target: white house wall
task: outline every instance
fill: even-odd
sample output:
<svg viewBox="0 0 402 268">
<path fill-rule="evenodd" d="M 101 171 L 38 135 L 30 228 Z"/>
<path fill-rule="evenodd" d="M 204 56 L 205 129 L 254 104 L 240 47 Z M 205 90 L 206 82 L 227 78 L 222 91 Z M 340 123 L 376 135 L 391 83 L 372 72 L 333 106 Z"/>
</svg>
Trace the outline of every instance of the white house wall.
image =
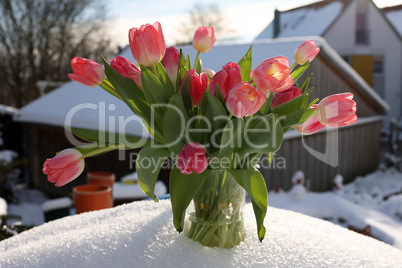
<svg viewBox="0 0 402 268">
<path fill-rule="evenodd" d="M 385 122 L 385 126 L 388 126 L 390 118 L 395 118 L 399 119 L 401 115 L 402 68 L 402 42 L 398 37 L 384 17 L 371 1 L 369 1 L 368 24 L 370 42 L 368 46 L 360 45 L 355 45 L 356 13 L 356 1 L 353 1 L 331 28 L 323 36 L 327 41 L 341 56 L 362 55 L 378 55 L 384 57 L 384 86 L 385 92 L 384 97 L 390 106 L 389 114 Z"/>
</svg>

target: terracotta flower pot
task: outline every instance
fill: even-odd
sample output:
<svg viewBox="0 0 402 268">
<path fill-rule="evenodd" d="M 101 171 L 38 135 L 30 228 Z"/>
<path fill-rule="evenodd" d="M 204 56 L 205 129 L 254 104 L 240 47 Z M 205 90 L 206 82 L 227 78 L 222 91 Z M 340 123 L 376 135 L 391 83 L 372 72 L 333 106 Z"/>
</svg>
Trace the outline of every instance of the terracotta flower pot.
<svg viewBox="0 0 402 268">
<path fill-rule="evenodd" d="M 101 184 L 110 186 L 112 188 L 115 181 L 115 174 L 110 172 L 88 172 L 87 175 L 87 183 L 90 184 Z"/>
<path fill-rule="evenodd" d="M 96 184 L 88 184 L 84 185 L 77 186 L 73 188 L 73 195 L 74 203 L 76 210 L 76 214 L 97 210 L 99 210 L 107 208 L 111 208 L 113 203 L 112 194 L 112 188 L 106 185 Z"/>
</svg>

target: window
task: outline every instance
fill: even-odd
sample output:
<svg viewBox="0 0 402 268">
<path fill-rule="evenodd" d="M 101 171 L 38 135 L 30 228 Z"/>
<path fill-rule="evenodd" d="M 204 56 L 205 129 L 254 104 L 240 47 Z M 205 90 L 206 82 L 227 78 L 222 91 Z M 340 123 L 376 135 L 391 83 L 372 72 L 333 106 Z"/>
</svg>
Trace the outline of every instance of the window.
<svg viewBox="0 0 402 268">
<path fill-rule="evenodd" d="M 356 18 L 356 26 L 355 39 L 355 43 L 359 45 L 369 45 L 369 39 L 368 18 L 368 1 L 364 0 L 359 0 L 361 1 L 357 1 Z"/>
</svg>

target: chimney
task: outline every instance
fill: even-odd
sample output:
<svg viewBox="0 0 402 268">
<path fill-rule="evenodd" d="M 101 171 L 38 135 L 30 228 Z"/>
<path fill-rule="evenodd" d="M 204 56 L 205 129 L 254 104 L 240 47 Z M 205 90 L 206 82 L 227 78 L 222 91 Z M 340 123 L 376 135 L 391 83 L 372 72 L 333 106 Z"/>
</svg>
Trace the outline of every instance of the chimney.
<svg viewBox="0 0 402 268">
<path fill-rule="evenodd" d="M 274 12 L 274 16 L 273 27 L 274 27 L 273 32 L 273 38 L 275 38 L 279 35 L 280 31 L 280 14 L 281 12 L 277 9 L 276 8 Z"/>
</svg>

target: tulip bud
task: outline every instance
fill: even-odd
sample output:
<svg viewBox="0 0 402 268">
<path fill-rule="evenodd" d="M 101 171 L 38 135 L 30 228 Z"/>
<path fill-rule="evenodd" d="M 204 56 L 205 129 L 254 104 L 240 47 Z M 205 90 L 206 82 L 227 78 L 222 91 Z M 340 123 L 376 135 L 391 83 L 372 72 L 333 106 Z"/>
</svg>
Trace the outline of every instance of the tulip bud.
<svg viewBox="0 0 402 268">
<path fill-rule="evenodd" d="M 139 28 L 134 28 L 130 29 L 129 34 L 129 43 L 132 54 L 135 60 L 140 64 L 148 67 L 153 66 L 161 61 L 164 56 L 166 48 L 165 46 L 165 42 L 160 22 L 156 22 L 152 25 L 148 24 L 143 25 Z"/>
<path fill-rule="evenodd" d="M 229 93 L 232 88 L 239 83 L 242 82 L 241 71 L 240 66 L 236 63 L 232 62 L 228 62 L 225 66 L 224 65 L 221 71 L 217 72 L 211 81 L 211 83 L 209 87 L 210 91 L 213 95 L 216 95 L 216 86 L 218 85 L 224 101 L 226 101 Z"/>
<path fill-rule="evenodd" d="M 204 27 L 200 27 L 197 29 L 193 38 L 193 47 L 199 52 L 205 53 L 211 50 L 216 40 L 215 32 L 213 27 L 209 27 L 203 26 Z"/>
<path fill-rule="evenodd" d="M 316 116 L 317 115 L 313 115 L 304 122 L 300 124 L 296 125 L 293 126 L 293 128 L 297 130 L 300 134 L 305 135 L 310 135 L 324 128 L 325 128 L 325 126 L 319 122 Z M 318 105 L 314 105 L 310 108 L 315 110 L 317 106 Z"/>
<path fill-rule="evenodd" d="M 354 95 L 351 93 L 343 93 L 329 96 L 321 100 L 316 109 L 316 114 L 318 121 L 324 125 L 331 127 L 338 127 L 350 125 L 357 121 L 356 110 L 356 102 L 352 100 Z"/>
<path fill-rule="evenodd" d="M 103 82 L 105 75 L 104 68 L 103 70 L 102 66 L 92 60 L 79 57 L 74 57 L 71 61 L 72 68 L 73 70 L 73 74 L 67 74 L 70 79 L 90 87 L 95 87 L 99 85 Z"/>
<path fill-rule="evenodd" d="M 202 72 L 199 76 L 195 69 L 192 69 L 187 72 L 183 78 L 183 81 L 181 86 L 180 87 L 179 91 L 180 93 L 181 89 L 188 76 L 189 78 L 189 91 L 193 107 L 198 107 L 200 104 L 204 93 L 208 87 L 208 78 L 207 74 Z"/>
<path fill-rule="evenodd" d="M 307 61 L 311 62 L 316 56 L 319 52 L 321 48 L 317 48 L 315 42 L 312 40 L 308 40 L 304 42 L 295 50 L 294 57 L 296 61 L 299 65 L 304 65 Z"/>
<path fill-rule="evenodd" d="M 197 174 L 201 174 L 208 166 L 208 159 L 205 147 L 197 142 L 192 142 L 185 145 L 182 150 L 177 157 L 176 165 L 182 174 L 190 174 L 194 171 Z"/>
<path fill-rule="evenodd" d="M 178 69 L 178 65 L 180 54 L 176 48 L 174 47 L 168 47 L 167 49 L 166 47 L 166 52 L 164 57 L 162 61 L 162 63 L 173 85 L 177 85 L 176 84 Z"/>
<path fill-rule="evenodd" d="M 272 110 L 276 108 L 278 106 L 295 98 L 301 95 L 302 94 L 301 89 L 293 86 L 290 89 L 280 92 L 274 94 L 270 105 L 271 109 Z"/>
<path fill-rule="evenodd" d="M 290 71 L 288 59 L 282 56 L 278 56 L 276 57 L 270 58 L 263 61 L 254 69 L 253 73 L 253 77 L 255 85 L 261 90 L 272 92 L 274 93 L 283 91 L 289 89 L 293 84 L 293 80 L 290 75 Z"/>
<path fill-rule="evenodd" d="M 261 89 L 255 88 L 247 82 L 240 82 L 234 87 L 232 89 L 229 93 L 226 103 L 226 105 L 230 113 L 231 113 L 236 117 L 240 118 L 244 116 L 249 116 L 255 114 L 262 106 L 266 100 L 266 95 Z"/>
<path fill-rule="evenodd" d="M 72 149 L 65 149 L 52 158 L 48 159 L 44 162 L 42 170 L 44 174 L 48 176 L 48 180 L 53 183 L 56 183 L 55 186 L 58 187 L 62 186 L 70 182 L 75 179 L 81 174 L 83 170 L 85 165 L 83 156 L 78 150 Z"/>
<path fill-rule="evenodd" d="M 131 79 L 141 90 L 142 88 L 141 72 L 140 70 L 135 64 L 120 56 L 117 56 L 117 57 L 111 60 L 110 61 L 110 66 L 118 73 L 122 76 Z"/>
</svg>

